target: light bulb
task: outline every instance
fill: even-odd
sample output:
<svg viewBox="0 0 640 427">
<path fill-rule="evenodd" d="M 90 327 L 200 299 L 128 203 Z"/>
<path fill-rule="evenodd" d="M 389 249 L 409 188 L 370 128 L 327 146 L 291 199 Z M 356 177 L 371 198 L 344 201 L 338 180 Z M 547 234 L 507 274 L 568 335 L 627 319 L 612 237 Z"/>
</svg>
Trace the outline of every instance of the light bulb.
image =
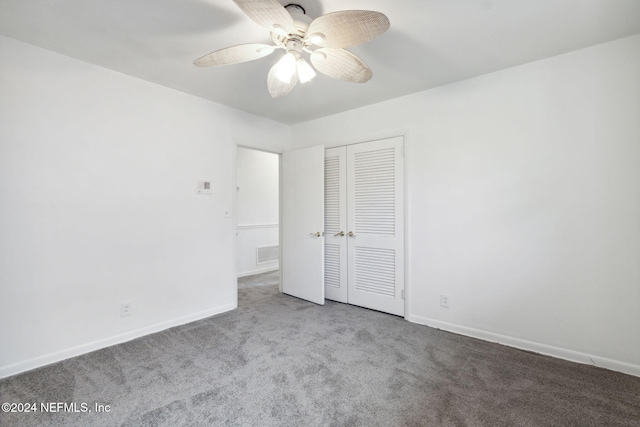
<svg viewBox="0 0 640 427">
<path fill-rule="evenodd" d="M 310 81 L 316 76 L 316 72 L 313 69 L 304 59 L 300 58 L 297 62 L 297 70 L 299 79 L 301 83 L 305 83 Z"/>
<path fill-rule="evenodd" d="M 296 58 L 293 53 L 289 52 L 290 53 L 285 54 L 277 64 L 277 68 L 275 71 L 275 75 L 278 79 L 284 83 L 289 84 L 296 71 Z"/>
</svg>

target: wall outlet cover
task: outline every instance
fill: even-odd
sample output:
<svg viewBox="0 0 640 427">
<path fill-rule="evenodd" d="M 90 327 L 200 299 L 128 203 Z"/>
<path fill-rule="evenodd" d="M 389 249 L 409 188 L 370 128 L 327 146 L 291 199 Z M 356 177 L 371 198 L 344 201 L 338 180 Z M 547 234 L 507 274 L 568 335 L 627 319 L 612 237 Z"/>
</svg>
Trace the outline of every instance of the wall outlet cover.
<svg viewBox="0 0 640 427">
<path fill-rule="evenodd" d="M 130 302 L 123 302 L 121 305 L 121 317 L 127 317 L 131 315 L 132 311 L 132 303 Z"/>
<path fill-rule="evenodd" d="M 440 297 L 440 306 L 445 308 L 449 308 L 450 300 L 450 296 L 446 294 L 441 294 Z"/>
</svg>

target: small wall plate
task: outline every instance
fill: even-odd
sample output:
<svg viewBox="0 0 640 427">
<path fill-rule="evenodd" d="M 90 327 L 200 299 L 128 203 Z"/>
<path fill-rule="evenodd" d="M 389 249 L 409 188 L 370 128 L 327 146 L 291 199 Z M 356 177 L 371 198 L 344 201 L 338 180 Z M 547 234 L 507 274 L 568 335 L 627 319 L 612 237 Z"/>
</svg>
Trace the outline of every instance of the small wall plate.
<svg viewBox="0 0 640 427">
<path fill-rule="evenodd" d="M 212 193 L 212 185 L 211 181 L 198 181 L 197 186 L 196 194 L 203 195 L 211 195 Z"/>
</svg>

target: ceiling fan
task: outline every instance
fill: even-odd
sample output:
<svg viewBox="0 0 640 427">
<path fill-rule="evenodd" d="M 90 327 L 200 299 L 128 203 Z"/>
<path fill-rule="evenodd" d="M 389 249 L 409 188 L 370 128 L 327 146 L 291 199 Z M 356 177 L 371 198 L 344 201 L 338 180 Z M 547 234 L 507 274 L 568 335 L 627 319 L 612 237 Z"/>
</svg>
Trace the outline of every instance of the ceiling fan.
<svg viewBox="0 0 640 427">
<path fill-rule="evenodd" d="M 371 79 L 372 73 L 369 67 L 358 57 L 345 49 L 371 40 L 385 32 L 390 26 L 388 18 L 383 14 L 375 11 L 351 10 L 329 13 L 312 20 L 300 5 L 294 4 L 283 6 L 276 0 L 233 0 L 236 5 L 255 22 L 270 31 L 274 45 L 260 44 L 242 44 L 215 51 L 195 60 L 194 65 L 201 67 L 228 65 L 254 60 L 270 55 L 278 48 L 286 51 L 285 55 L 273 66 L 268 74 L 267 84 L 270 95 L 274 98 L 280 98 L 289 94 L 298 83 L 306 83 L 315 77 L 316 70 L 330 77 L 349 82 L 364 83 Z M 304 53 L 308 54 L 313 67 L 303 58 Z"/>
</svg>

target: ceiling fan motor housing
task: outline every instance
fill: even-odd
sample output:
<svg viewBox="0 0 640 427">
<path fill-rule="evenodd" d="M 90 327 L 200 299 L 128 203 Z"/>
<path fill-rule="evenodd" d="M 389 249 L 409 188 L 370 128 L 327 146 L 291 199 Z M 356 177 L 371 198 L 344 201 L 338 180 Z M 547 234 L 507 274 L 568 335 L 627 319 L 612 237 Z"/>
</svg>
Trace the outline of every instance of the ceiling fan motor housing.
<svg viewBox="0 0 640 427">
<path fill-rule="evenodd" d="M 294 25 L 291 33 L 287 35 L 279 34 L 275 32 L 271 31 L 272 38 L 276 44 L 283 46 L 288 48 L 289 41 L 292 39 L 299 39 L 301 42 L 305 37 L 312 19 L 306 15 L 306 11 L 300 6 L 296 4 L 290 4 L 285 7 L 293 19 Z"/>
</svg>

